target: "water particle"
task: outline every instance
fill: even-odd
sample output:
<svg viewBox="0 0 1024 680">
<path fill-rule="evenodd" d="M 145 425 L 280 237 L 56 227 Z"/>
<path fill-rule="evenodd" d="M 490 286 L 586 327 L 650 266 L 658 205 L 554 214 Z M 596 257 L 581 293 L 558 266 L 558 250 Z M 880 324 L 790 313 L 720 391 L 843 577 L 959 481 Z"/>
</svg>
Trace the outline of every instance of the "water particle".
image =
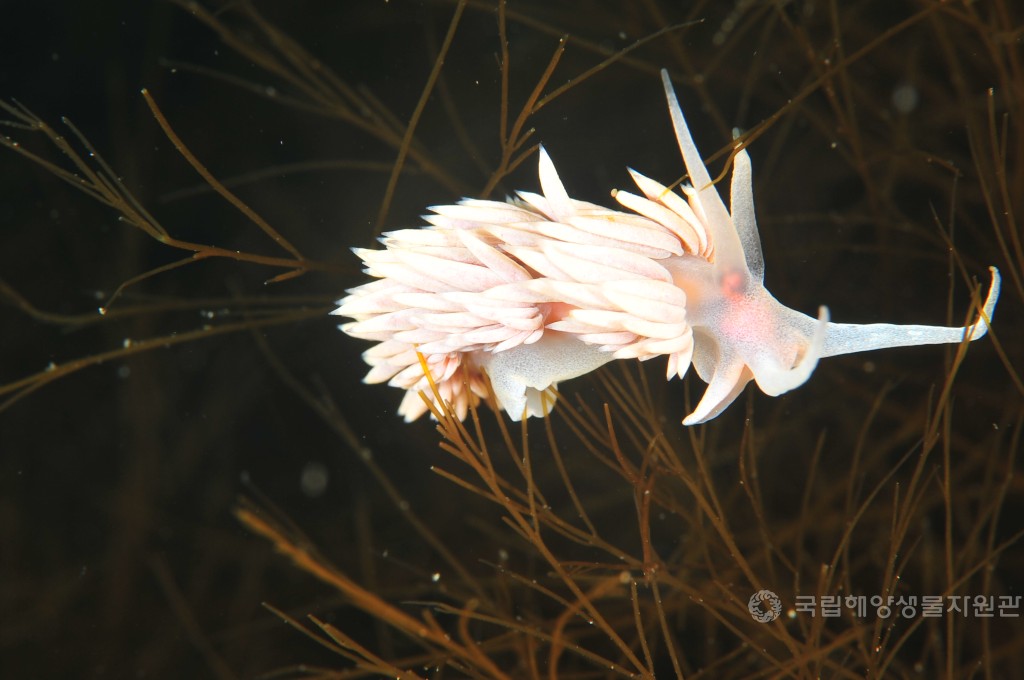
<svg viewBox="0 0 1024 680">
<path fill-rule="evenodd" d="M 917 108 L 919 101 L 919 94 L 917 88 L 909 84 L 905 83 L 896 87 L 893 91 L 891 97 L 891 102 L 894 109 L 901 114 L 909 114 Z"/>
<path fill-rule="evenodd" d="M 303 494 L 310 498 L 317 498 L 323 495 L 328 486 L 329 480 L 329 472 L 326 466 L 322 463 L 318 461 L 309 461 L 303 466 L 300 476 L 300 488 Z"/>
</svg>

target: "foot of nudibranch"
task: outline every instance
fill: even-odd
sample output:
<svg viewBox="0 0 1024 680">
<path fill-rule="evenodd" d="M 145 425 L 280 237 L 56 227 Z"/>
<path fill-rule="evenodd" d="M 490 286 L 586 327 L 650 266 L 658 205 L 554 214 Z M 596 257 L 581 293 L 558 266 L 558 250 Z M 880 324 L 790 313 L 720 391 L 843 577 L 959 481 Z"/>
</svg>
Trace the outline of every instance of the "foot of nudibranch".
<svg viewBox="0 0 1024 680">
<path fill-rule="evenodd" d="M 554 396 L 542 397 L 544 392 L 562 382 L 588 373 L 612 360 L 614 356 L 595 345 L 587 344 L 570 334 L 548 330 L 538 342 L 499 352 L 478 352 L 474 354 L 475 363 L 487 373 L 499 405 L 516 421 L 526 417 L 546 415 L 553 408 Z"/>
</svg>

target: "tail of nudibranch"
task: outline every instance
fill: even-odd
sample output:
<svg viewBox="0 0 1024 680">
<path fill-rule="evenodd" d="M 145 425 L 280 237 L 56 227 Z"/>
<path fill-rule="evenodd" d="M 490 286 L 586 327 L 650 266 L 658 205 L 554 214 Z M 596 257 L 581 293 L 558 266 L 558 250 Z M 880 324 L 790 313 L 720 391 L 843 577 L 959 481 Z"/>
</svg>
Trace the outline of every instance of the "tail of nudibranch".
<svg viewBox="0 0 1024 680">
<path fill-rule="evenodd" d="M 992 278 L 987 296 L 980 313 L 974 323 L 965 327 L 947 327 L 920 325 L 871 324 L 866 325 L 830 323 L 828 327 L 822 356 L 832 356 L 887 348 L 934 344 L 947 344 L 978 340 L 986 335 L 993 318 L 1001 287 L 1001 277 L 997 268 L 991 265 L 990 270 Z"/>
</svg>

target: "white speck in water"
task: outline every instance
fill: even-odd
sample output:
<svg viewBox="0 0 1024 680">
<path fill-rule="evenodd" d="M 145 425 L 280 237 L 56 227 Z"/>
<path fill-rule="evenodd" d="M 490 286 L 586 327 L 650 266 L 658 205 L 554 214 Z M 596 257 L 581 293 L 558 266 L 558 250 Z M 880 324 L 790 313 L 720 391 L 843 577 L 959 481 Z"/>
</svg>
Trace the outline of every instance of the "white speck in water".
<svg viewBox="0 0 1024 680">
<path fill-rule="evenodd" d="M 431 580 L 435 583 L 439 582 L 441 578 L 441 574 L 438 572 L 434 572 L 431 576 Z"/>
<path fill-rule="evenodd" d="M 498 557 L 499 561 L 503 563 L 507 562 L 509 558 L 509 554 L 507 550 L 503 549 L 499 549 L 498 553 Z"/>
<path fill-rule="evenodd" d="M 873 361 L 865 361 L 863 365 L 863 369 L 865 373 L 875 373 L 877 366 Z"/>
<path fill-rule="evenodd" d="M 125 349 L 129 348 L 131 347 L 133 343 L 131 339 L 129 338 L 125 338 L 122 344 Z"/>
<path fill-rule="evenodd" d="M 903 83 L 896 87 L 893 91 L 891 98 L 892 105 L 896 111 L 902 114 L 909 114 L 917 108 L 919 101 L 919 94 L 917 88 L 907 83 Z"/>
<path fill-rule="evenodd" d="M 104 307 L 99 307 L 97 310 L 100 316 L 101 315 L 106 315 L 107 311 L 108 310 Z"/>
<path fill-rule="evenodd" d="M 309 461 L 303 466 L 300 477 L 300 487 L 303 494 L 310 498 L 317 498 L 323 495 L 327 488 L 329 481 L 329 472 L 327 468 L 324 464 L 317 461 Z"/>
</svg>

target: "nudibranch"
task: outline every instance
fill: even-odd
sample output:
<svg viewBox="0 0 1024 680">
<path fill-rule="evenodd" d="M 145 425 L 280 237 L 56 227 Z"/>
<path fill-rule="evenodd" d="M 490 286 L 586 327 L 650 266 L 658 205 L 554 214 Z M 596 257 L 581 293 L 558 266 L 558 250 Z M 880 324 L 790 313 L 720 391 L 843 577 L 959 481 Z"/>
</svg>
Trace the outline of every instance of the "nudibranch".
<svg viewBox="0 0 1024 680">
<path fill-rule="evenodd" d="M 539 153 L 540 194 L 521 192 L 506 202 L 466 199 L 456 205 L 431 206 L 426 227 L 393 231 L 382 235 L 383 250 L 353 249 L 375 281 L 351 289 L 333 313 L 354 319 L 339 328 L 352 336 L 377 343 L 362 355 L 371 368 L 364 382 L 389 384 L 407 391 L 398 411 L 410 422 L 428 411 L 421 394 L 435 400 L 423 367 L 428 370 L 440 396 L 460 419 L 486 394 L 488 379 L 498 402 L 513 420 L 545 414 L 554 404 L 557 384 L 591 371 L 612 360 L 667 356 L 667 377 L 684 376 L 691 363 L 708 386 L 696 409 L 682 421 L 687 425 L 702 423 L 722 413 L 752 378 L 767 395 L 777 396 L 805 383 L 822 357 L 891 347 L 962 342 L 985 336 L 999 296 L 1000 278 L 995 266 L 987 298 L 976 322 L 966 327 L 832 323 L 824 306 L 815 318 L 783 306 L 763 286 L 764 265 L 754 211 L 751 164 L 745 149 L 734 154 L 729 211 L 715 187 L 690 134 L 666 70 L 661 73 L 675 134 L 691 184 L 678 193 L 630 169 L 641 195 L 617 190 L 612 196 L 628 213 L 570 198 L 544 148 Z"/>
</svg>

